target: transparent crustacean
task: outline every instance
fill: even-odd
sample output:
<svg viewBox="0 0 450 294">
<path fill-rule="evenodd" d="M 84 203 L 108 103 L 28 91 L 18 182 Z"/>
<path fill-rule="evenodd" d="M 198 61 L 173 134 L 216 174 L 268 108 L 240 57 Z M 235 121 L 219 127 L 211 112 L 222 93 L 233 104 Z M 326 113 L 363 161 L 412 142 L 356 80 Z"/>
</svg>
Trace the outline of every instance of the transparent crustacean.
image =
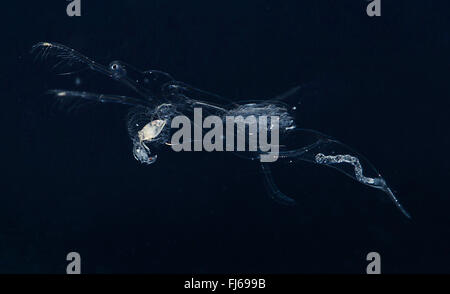
<svg viewBox="0 0 450 294">
<path fill-rule="evenodd" d="M 74 98 L 89 100 L 101 103 L 117 103 L 132 106 L 128 119 L 128 131 L 133 144 L 133 155 L 140 163 L 151 164 L 156 161 L 157 155 L 152 153 L 152 147 L 170 145 L 171 120 L 178 115 L 192 116 L 194 107 L 201 107 L 205 113 L 216 115 L 223 118 L 230 115 L 235 116 L 240 115 L 244 117 L 265 115 L 279 117 L 279 127 L 280 141 L 279 160 L 301 160 L 334 168 L 362 184 L 378 189 L 386 193 L 403 215 L 410 218 L 409 214 L 400 203 L 381 175 L 367 159 L 344 144 L 315 130 L 298 128 L 295 124 L 294 117 L 290 112 L 290 108 L 283 102 L 284 98 L 295 93 L 296 89 L 291 90 L 283 95 L 271 100 L 248 102 L 232 102 L 217 95 L 198 89 L 176 80 L 170 74 L 155 70 L 141 71 L 128 64 L 118 61 L 111 62 L 108 67 L 96 62 L 73 49 L 58 43 L 40 42 L 33 46 L 32 51 L 39 58 L 54 58 L 57 66 L 62 65 L 69 66 L 78 65 L 96 72 L 103 74 L 133 90 L 139 97 L 133 97 L 77 91 L 53 89 L 48 92 L 61 99 Z M 260 164 L 267 188 L 272 198 L 286 204 L 294 204 L 295 200 L 282 193 L 275 183 L 270 168 L 270 163 L 261 162 Z M 256 159 L 262 157 L 262 152 L 251 152 L 241 155 L 246 158 Z"/>
</svg>

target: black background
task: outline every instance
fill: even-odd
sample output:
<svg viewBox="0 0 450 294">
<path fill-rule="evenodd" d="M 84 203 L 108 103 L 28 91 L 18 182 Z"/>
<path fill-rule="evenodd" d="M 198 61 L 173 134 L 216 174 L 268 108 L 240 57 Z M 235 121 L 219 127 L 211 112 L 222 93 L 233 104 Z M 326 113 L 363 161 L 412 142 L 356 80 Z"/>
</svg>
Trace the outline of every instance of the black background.
<svg viewBox="0 0 450 294">
<path fill-rule="evenodd" d="M 1 75 L 3 110 L 2 116 L 4 172 L 0 205 L 0 273 L 65 273 L 67 252 L 80 252 L 83 273 L 365 273 L 367 252 L 378 251 L 382 258 L 382 271 L 386 273 L 446 273 L 450 272 L 449 239 L 448 88 L 450 42 L 448 5 L 434 1 L 382 1 L 382 17 L 369 18 L 366 13 L 367 1 L 82 1 L 82 17 L 66 16 L 66 1 L 11 1 L 3 5 L 3 55 Z M 114 94 L 118 87 L 95 75 L 81 74 L 58 77 L 43 64 L 34 62 L 29 53 L 31 46 L 38 41 L 55 41 L 76 49 L 104 65 L 118 58 L 143 69 L 159 69 L 170 73 L 177 79 L 235 100 L 271 98 L 297 85 L 306 85 L 310 93 L 300 98 L 298 125 L 324 132 L 355 148 L 368 157 L 383 174 L 413 218 L 410 222 L 399 213 L 381 192 L 361 185 L 332 170 L 300 162 L 293 168 L 276 168 L 276 178 L 282 188 L 299 202 L 295 208 L 279 205 L 267 197 L 257 165 L 227 153 L 178 153 L 162 150 L 155 165 L 143 166 L 133 159 L 126 129 L 126 108 L 118 105 L 94 105 L 72 112 L 58 110 L 52 98 L 42 94 L 49 89 L 70 87 Z M 80 86 L 73 84 L 80 77 Z"/>
</svg>

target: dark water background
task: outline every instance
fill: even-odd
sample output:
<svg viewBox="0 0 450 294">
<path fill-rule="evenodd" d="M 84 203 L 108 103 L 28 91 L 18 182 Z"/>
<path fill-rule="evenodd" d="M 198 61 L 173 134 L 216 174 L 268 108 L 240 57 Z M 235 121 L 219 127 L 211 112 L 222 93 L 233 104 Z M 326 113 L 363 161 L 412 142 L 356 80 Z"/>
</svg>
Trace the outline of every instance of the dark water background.
<svg viewBox="0 0 450 294">
<path fill-rule="evenodd" d="M 83 273 L 365 273 L 367 252 L 378 251 L 382 258 L 382 271 L 386 273 L 450 273 L 449 182 L 448 82 L 450 61 L 449 6 L 437 1 L 382 1 L 382 17 L 370 18 L 365 14 L 366 1 L 82 1 L 82 17 L 69 18 L 65 13 L 67 1 L 11 1 L 3 5 L 3 56 L 1 73 L 3 109 L 2 115 L 4 172 L 0 205 L 0 273 L 65 273 L 67 252 L 74 251 L 81 253 Z M 177 79 L 235 100 L 272 97 L 300 84 L 308 89 L 300 100 L 298 124 L 332 135 L 366 155 L 383 174 L 413 218 L 410 222 L 399 213 L 381 192 L 361 185 L 330 169 L 301 163 L 294 168 L 277 167 L 275 176 L 281 187 L 299 202 L 296 207 L 284 207 L 267 198 L 257 166 L 227 153 L 178 153 L 163 150 L 154 166 L 143 166 L 133 159 L 126 129 L 126 107 L 115 105 L 92 105 L 74 113 L 58 110 L 52 98 L 42 94 L 48 89 L 70 87 L 114 94 L 118 87 L 96 75 L 86 73 L 57 78 L 44 64 L 34 63 L 29 53 L 31 46 L 38 41 L 55 41 L 76 49 L 104 65 L 118 58 L 143 69 L 159 69 L 170 73 Z M 78 87 L 73 83 L 77 76 L 82 81 Z"/>
</svg>

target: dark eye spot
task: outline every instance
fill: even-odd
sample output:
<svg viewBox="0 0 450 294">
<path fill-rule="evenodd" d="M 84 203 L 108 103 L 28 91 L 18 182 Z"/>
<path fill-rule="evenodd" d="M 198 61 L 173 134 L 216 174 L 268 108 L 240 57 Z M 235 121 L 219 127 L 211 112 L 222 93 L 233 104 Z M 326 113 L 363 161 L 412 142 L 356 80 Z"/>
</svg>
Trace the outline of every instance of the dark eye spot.
<svg viewBox="0 0 450 294">
<path fill-rule="evenodd" d="M 117 70 L 118 69 L 118 65 L 114 63 L 114 64 L 111 65 L 111 67 L 113 70 Z"/>
</svg>

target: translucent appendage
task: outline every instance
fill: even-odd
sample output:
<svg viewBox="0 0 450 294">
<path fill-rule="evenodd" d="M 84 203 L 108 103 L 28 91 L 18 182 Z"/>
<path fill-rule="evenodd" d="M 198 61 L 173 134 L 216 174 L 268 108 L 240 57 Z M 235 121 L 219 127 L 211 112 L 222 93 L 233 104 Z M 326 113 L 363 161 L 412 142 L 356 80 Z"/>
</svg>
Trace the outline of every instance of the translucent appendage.
<svg viewBox="0 0 450 294">
<path fill-rule="evenodd" d="M 356 179 L 358 181 L 369 186 L 379 189 L 383 191 L 387 194 L 397 207 L 406 217 L 411 218 L 410 214 L 405 210 L 386 183 L 386 182 L 381 176 L 373 178 L 364 176 L 362 167 L 360 162 L 358 158 L 347 154 L 345 155 L 325 155 L 321 153 L 317 153 L 315 157 L 317 163 L 326 165 L 347 164 L 351 164 L 354 168 L 354 176 Z"/>
</svg>

